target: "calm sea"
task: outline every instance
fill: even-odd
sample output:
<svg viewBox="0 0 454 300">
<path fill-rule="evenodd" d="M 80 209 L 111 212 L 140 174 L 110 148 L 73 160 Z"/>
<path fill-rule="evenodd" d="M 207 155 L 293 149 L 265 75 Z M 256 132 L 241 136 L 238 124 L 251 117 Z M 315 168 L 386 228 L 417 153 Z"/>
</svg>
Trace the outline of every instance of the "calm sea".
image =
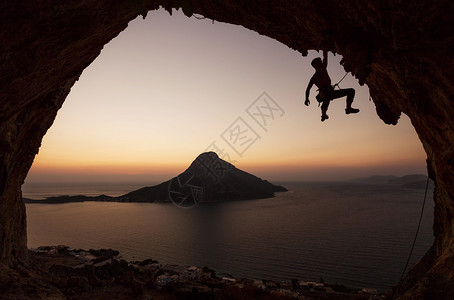
<svg viewBox="0 0 454 300">
<path fill-rule="evenodd" d="M 51 205 L 43 204 L 27 204 L 28 244 L 31 248 L 46 245 L 64 244 L 76 248 L 111 248 L 119 250 L 126 260 L 156 259 L 162 263 L 208 266 L 221 272 L 254 279 L 288 280 L 292 279 L 315 280 L 322 278 L 326 281 L 359 288 L 368 287 L 386 290 L 398 281 L 405 265 L 416 230 L 425 190 L 412 190 L 383 185 L 367 185 L 348 183 L 284 183 L 290 192 L 276 194 L 275 198 L 199 205 L 191 209 L 181 209 L 171 204 L 137 203 L 112 203 L 92 202 Z M 37 198 L 60 194 L 119 195 L 145 185 L 113 185 L 57 186 L 29 185 L 24 188 L 24 197 Z M 412 264 L 423 256 L 432 243 L 433 204 L 432 193 L 429 193 L 423 218 L 421 230 L 413 254 Z"/>
</svg>

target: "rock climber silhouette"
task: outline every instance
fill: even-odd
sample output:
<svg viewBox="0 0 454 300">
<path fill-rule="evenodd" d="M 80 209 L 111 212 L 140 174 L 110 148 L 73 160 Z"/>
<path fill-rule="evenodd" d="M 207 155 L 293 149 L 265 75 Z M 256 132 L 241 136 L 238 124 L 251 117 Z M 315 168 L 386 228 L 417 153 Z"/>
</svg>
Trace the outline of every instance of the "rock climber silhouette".
<svg viewBox="0 0 454 300">
<path fill-rule="evenodd" d="M 321 114 L 322 112 L 321 120 L 322 122 L 329 118 L 327 114 L 326 114 L 330 101 L 342 97 L 347 96 L 346 103 L 346 108 L 345 110 L 346 114 L 357 113 L 359 112 L 359 109 L 353 108 L 351 107 L 355 94 L 355 90 L 352 88 L 335 90 L 331 84 L 331 80 L 328 74 L 327 69 L 328 60 L 327 59 L 327 52 L 323 50 L 323 61 L 319 57 L 314 59 L 311 64 L 316 70 L 309 82 L 306 91 L 306 96 L 305 105 L 309 106 L 310 102 L 309 97 L 311 87 L 315 84 L 318 88 L 319 93 L 316 97 L 317 101 L 322 103 L 321 106 Z"/>
</svg>

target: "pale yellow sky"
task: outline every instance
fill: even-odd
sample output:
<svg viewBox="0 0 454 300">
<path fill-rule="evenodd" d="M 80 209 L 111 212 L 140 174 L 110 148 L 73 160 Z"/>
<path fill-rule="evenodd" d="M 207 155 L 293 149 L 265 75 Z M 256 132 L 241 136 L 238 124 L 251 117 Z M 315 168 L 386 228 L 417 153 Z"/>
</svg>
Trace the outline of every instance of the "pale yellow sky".
<svg viewBox="0 0 454 300">
<path fill-rule="evenodd" d="M 342 180 L 363 175 L 425 173 L 425 152 L 407 116 L 403 116 L 397 126 L 385 125 L 377 116 L 366 86 L 361 87 L 350 74 L 341 82 L 340 87 L 353 87 L 356 91 L 354 106 L 362 111 L 356 115 L 344 115 L 345 99 L 338 99 L 331 103 L 328 113 L 330 117 L 325 123 L 320 122 L 320 110 L 315 99 L 315 87 L 311 92 L 311 107 L 304 106 L 304 92 L 314 69 L 310 66 L 311 59 L 322 54 L 311 50 L 307 58 L 274 40 L 238 26 L 185 17 L 180 11 L 172 16 L 161 10 L 149 13 L 146 19 L 139 18 L 131 22 L 128 28 L 106 46 L 98 57 L 84 72 L 73 88 L 53 125 L 44 138 L 43 144 L 28 176 L 27 182 L 52 181 L 158 181 L 168 179 L 183 171 L 196 156 L 208 148 L 213 142 L 227 154 L 237 167 L 271 180 Z M 346 73 L 339 64 L 341 56 L 329 55 L 329 72 L 334 84 Z M 233 144 L 235 136 L 228 135 L 235 129 L 248 128 L 249 135 Z M 270 116 L 263 119 L 253 114 L 258 104 L 262 106 L 262 113 Z M 272 107 L 273 117 L 264 107 L 265 100 Z"/>
</svg>

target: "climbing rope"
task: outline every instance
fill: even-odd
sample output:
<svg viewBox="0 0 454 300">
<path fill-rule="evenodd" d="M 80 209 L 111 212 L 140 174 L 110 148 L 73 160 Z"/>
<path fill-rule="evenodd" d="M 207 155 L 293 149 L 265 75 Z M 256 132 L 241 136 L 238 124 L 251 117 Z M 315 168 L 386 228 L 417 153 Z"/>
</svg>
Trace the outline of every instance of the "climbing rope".
<svg viewBox="0 0 454 300">
<path fill-rule="evenodd" d="M 346 76 L 347 76 L 348 72 L 346 72 L 344 76 L 336 83 L 333 85 L 333 89 L 334 88 L 338 87 L 340 90 L 339 84 L 343 81 Z"/>
<path fill-rule="evenodd" d="M 404 269 L 402 273 L 399 281 L 402 281 L 406 271 L 413 252 L 414 248 L 419 232 L 425 205 L 427 194 L 429 183 L 430 178 L 428 176 L 426 184 L 425 193 L 421 211 L 419 220 L 415 236 L 413 242 L 407 261 Z"/>
</svg>

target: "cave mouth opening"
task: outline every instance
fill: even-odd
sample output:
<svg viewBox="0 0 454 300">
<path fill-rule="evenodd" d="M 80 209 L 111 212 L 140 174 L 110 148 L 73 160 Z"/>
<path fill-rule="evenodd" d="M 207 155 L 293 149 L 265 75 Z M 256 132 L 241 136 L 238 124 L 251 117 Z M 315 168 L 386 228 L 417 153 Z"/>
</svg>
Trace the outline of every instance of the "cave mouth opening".
<svg viewBox="0 0 454 300">
<path fill-rule="evenodd" d="M 311 175 L 302 179 L 338 180 L 347 177 L 358 177 L 373 174 L 375 168 L 377 173 L 401 175 L 425 172 L 425 154 L 408 118 L 403 115 L 398 126 L 386 126 L 377 117 L 366 86 L 362 86 L 349 74 L 339 86 L 343 88 L 353 87 L 356 91 L 354 104 L 361 108 L 361 113 L 353 116 L 345 116 L 345 98 L 332 101 L 328 112 L 332 117 L 325 123 L 320 123 L 320 110 L 315 99 L 316 87 L 311 90 L 311 107 L 303 106 L 306 86 L 313 71 L 309 61 L 322 54 L 311 50 L 306 58 L 276 41 L 239 26 L 190 18 L 177 11 L 171 17 L 162 9 L 151 12 L 144 21 L 139 17 L 130 23 L 129 27 L 105 47 L 99 57 L 88 67 L 73 87 L 49 132 L 29 174 L 29 179 L 40 175 L 54 166 L 73 160 L 71 167 L 76 170 L 105 168 L 106 174 L 110 171 L 108 166 L 116 163 L 131 164 L 131 168 L 120 166 L 116 171 L 128 175 L 140 175 L 147 171 L 142 165 L 150 165 L 158 156 L 161 163 L 171 165 L 164 175 L 173 175 L 216 141 L 232 156 L 231 160 L 256 168 L 261 161 L 276 161 L 282 166 L 293 164 L 310 168 Z M 260 135 L 259 142 L 240 155 L 222 139 L 222 134 L 239 116 Z M 267 120 L 266 128 L 250 115 L 256 111 L 248 110 L 263 94 L 275 103 L 281 110 Z M 342 56 L 329 54 L 329 70 L 334 84 L 346 74 L 340 63 Z M 353 166 L 347 172 L 330 177 L 326 170 L 330 164 L 339 168 Z M 52 180 L 65 180 L 63 175 L 57 167 Z M 311 157 L 288 163 L 286 156 L 294 156 Z M 289 150 L 279 149 L 278 144 L 289 144 Z M 291 174 L 277 180 L 292 180 Z M 339 152 L 340 144 L 346 148 Z"/>
<path fill-rule="evenodd" d="M 188 56 L 202 50 L 191 49 L 190 43 L 196 43 L 197 37 L 189 35 L 179 36 L 180 42 L 183 38 L 184 44 L 188 47 L 183 50 L 185 55 L 172 54 L 169 59 L 163 59 L 163 56 L 157 55 L 161 60 L 148 63 L 140 59 L 141 55 L 136 55 L 132 53 L 116 59 L 119 64 L 107 64 L 108 68 L 101 73 L 94 72 L 89 74 L 90 70 L 85 71 L 83 76 L 89 75 L 96 87 L 89 93 L 97 93 L 101 90 L 108 90 L 100 84 L 101 79 L 111 76 L 120 78 L 117 85 L 126 84 L 135 88 L 127 92 L 110 91 L 108 95 L 97 94 L 99 98 L 84 105 L 91 106 L 92 112 L 79 113 L 75 115 L 87 117 L 92 113 L 97 120 L 91 125 L 82 119 L 74 119 L 70 121 L 61 121 L 68 122 L 74 128 L 82 129 L 79 134 L 92 135 L 93 142 L 100 141 L 99 137 L 94 134 L 95 129 L 99 129 L 101 134 L 106 134 L 106 132 L 115 132 L 115 134 L 109 141 L 107 146 L 103 140 L 104 146 L 100 148 L 95 144 L 86 143 L 91 148 L 102 155 L 96 157 L 95 161 L 97 161 L 103 156 L 107 156 L 104 165 L 108 165 L 109 161 L 122 160 L 129 160 L 125 156 L 105 155 L 105 148 L 117 149 L 126 144 L 135 148 L 137 144 L 146 139 L 149 139 L 150 133 L 150 128 L 161 127 L 177 130 L 175 132 L 181 132 L 181 124 L 185 125 L 184 132 L 199 132 L 201 128 L 206 128 L 207 124 L 211 124 L 219 119 L 220 111 L 222 111 L 222 123 L 216 123 L 218 126 L 211 126 L 213 130 L 209 132 L 207 136 L 202 137 L 207 141 L 203 143 L 197 143 L 185 159 L 185 165 L 194 158 L 194 154 L 200 153 L 203 149 L 199 145 L 209 145 L 213 139 L 221 134 L 225 126 L 229 126 L 236 116 L 243 114 L 249 105 L 248 101 L 253 102 L 260 94 L 264 90 L 272 96 L 274 100 L 280 104 L 285 110 L 285 116 L 280 124 L 276 122 L 275 129 L 271 127 L 262 133 L 263 138 L 261 140 L 263 146 L 250 148 L 245 158 L 250 157 L 260 157 L 250 164 L 242 163 L 248 166 L 254 167 L 264 174 L 273 173 L 269 170 L 260 170 L 259 165 L 260 160 L 264 160 L 291 155 L 288 151 L 278 152 L 267 151 L 271 156 L 263 156 L 264 154 L 259 152 L 261 148 L 273 149 L 271 151 L 278 151 L 272 146 L 281 143 L 292 144 L 292 146 L 303 151 L 309 151 L 301 145 L 294 144 L 294 137 L 303 132 L 308 140 L 313 140 L 320 137 L 320 131 L 325 135 L 319 145 L 312 146 L 317 152 L 319 156 L 334 154 L 332 147 L 338 152 L 339 142 L 343 140 L 345 144 L 350 144 L 351 147 L 347 149 L 351 156 L 340 155 L 333 158 L 337 161 L 344 160 L 352 161 L 358 158 L 358 166 L 352 170 L 352 174 L 359 169 L 364 171 L 365 167 L 361 164 L 361 160 L 366 160 L 377 159 L 380 157 L 393 157 L 391 149 L 386 149 L 385 153 L 378 151 L 369 151 L 367 155 L 363 154 L 367 151 L 361 148 L 367 146 L 366 137 L 372 135 L 371 126 L 378 126 L 384 131 L 380 133 L 376 133 L 374 138 L 376 145 L 381 144 L 380 139 L 390 138 L 389 129 L 377 117 L 370 102 L 365 102 L 368 97 L 368 93 L 357 93 L 356 100 L 361 107 L 361 115 L 353 119 L 342 114 L 343 110 L 343 101 L 341 100 L 333 104 L 330 110 L 334 116 L 329 121 L 333 126 L 327 129 L 320 124 L 318 116 L 319 112 L 313 101 L 309 115 L 308 110 L 305 114 L 301 99 L 304 92 L 306 81 L 302 79 L 308 69 L 310 74 L 313 70 L 308 66 L 310 59 L 304 59 L 298 58 L 305 61 L 306 67 L 301 68 L 301 65 L 295 65 L 294 61 L 286 61 L 282 59 L 278 61 L 270 59 L 273 56 L 278 56 L 278 53 L 287 51 L 287 56 L 290 51 L 283 46 L 272 41 L 274 46 L 268 47 L 258 47 L 261 49 L 271 50 L 273 55 L 266 57 L 258 55 L 262 51 L 242 52 L 234 47 L 230 47 L 233 52 L 238 55 L 236 59 L 237 63 L 229 61 L 229 68 L 223 69 L 213 70 L 215 69 L 205 70 L 201 67 L 201 61 L 196 61 L 194 58 L 188 59 Z M 162 93 L 152 100 L 147 96 L 144 98 L 147 103 L 145 107 L 140 111 L 132 109 L 135 105 L 120 106 L 109 105 L 109 103 L 126 102 L 125 99 L 131 97 L 132 91 L 141 89 L 153 82 L 153 90 L 157 87 L 169 90 L 179 90 L 180 94 L 173 95 L 169 93 Z M 159 150 L 173 155 L 167 160 L 171 161 L 177 156 L 182 154 L 174 149 L 181 149 L 181 144 L 189 145 L 189 142 L 193 142 L 194 136 L 189 134 L 179 135 L 178 142 L 170 138 L 176 135 L 166 132 L 160 134 L 153 133 L 154 137 L 158 136 L 165 142 L 153 144 L 153 146 L 164 144 L 171 147 Z M 401 151 L 407 154 L 406 159 L 413 159 L 422 153 L 418 153 L 415 157 L 408 157 L 408 153 L 416 153 L 406 148 L 419 142 L 408 120 L 404 117 L 399 126 L 405 134 L 405 138 L 409 140 L 408 132 L 413 140 L 410 144 L 402 141 L 402 136 L 396 135 L 389 144 L 393 144 L 392 149 L 396 147 L 395 141 L 399 140 L 403 145 Z M 234 34 L 235 37 L 226 34 L 233 29 L 225 29 L 226 35 L 222 36 L 224 41 L 227 41 L 222 48 L 228 48 L 232 43 L 240 43 L 244 42 L 250 38 L 249 31 L 244 37 Z M 210 53 L 218 53 L 212 59 L 217 62 L 224 60 L 231 55 L 223 53 L 221 50 L 215 51 L 211 50 L 202 57 L 208 61 Z M 158 118 L 161 115 L 172 115 L 172 119 L 169 120 L 161 119 L 156 123 L 147 124 L 147 126 L 141 125 L 139 121 Z M 162 113 L 163 110 L 156 107 L 155 103 L 163 100 L 171 102 L 167 109 L 172 109 L 171 113 L 167 114 Z M 194 121 L 194 115 L 187 111 L 205 109 L 207 110 L 202 114 L 203 123 L 199 124 Z M 153 148 L 147 148 L 139 153 L 127 152 L 126 156 L 133 157 L 143 157 L 143 152 L 148 155 L 153 152 Z M 365 89 L 357 84 L 353 78 L 347 78 L 342 85 L 354 85 L 359 92 Z M 274 76 L 266 77 L 250 71 L 250 65 L 245 65 L 244 61 L 255 63 L 254 69 L 259 70 L 261 74 L 273 74 Z M 132 139 L 133 131 L 124 129 L 133 123 L 135 132 L 139 128 L 143 130 L 136 140 Z M 160 82 L 158 77 L 162 77 L 166 70 L 168 78 L 177 78 L 181 77 L 182 80 L 178 81 L 174 80 L 166 83 Z M 236 81 L 234 75 L 239 73 L 247 74 L 251 82 L 243 79 Z M 136 40 L 132 41 L 134 34 L 126 36 L 122 33 L 117 39 L 131 39 L 128 43 L 141 43 Z M 297 129 L 286 137 L 282 128 L 297 127 Z M 330 66 L 337 65 L 340 58 L 330 56 Z M 128 73 L 126 66 L 133 65 L 140 66 L 132 73 Z M 109 120 L 102 120 L 98 117 L 104 114 L 114 122 L 119 127 L 115 127 Z M 119 136 L 120 132 L 126 134 L 130 140 L 126 143 Z M 345 137 L 341 135 L 348 131 L 352 142 L 345 142 Z M 131 169 L 127 175 L 137 175 L 143 171 Z M 95 64 L 103 58 L 104 54 L 110 55 L 113 52 L 108 52 L 106 47 L 105 53 L 100 56 L 93 64 Z M 197 80 L 200 85 L 196 86 L 187 79 L 197 77 Z M 292 64 L 297 76 L 289 76 L 289 71 Z M 200 99 L 202 93 L 209 96 L 204 97 L 216 100 L 210 101 Z M 145 38 L 141 38 L 143 44 L 141 48 L 146 49 L 146 43 Z M 76 107 L 81 103 L 76 104 L 76 100 L 71 99 L 72 95 L 70 93 L 68 102 L 73 100 Z M 150 78 L 146 78 L 146 74 L 154 73 L 156 77 Z M 74 86 L 74 90 L 82 96 L 84 91 L 77 91 L 78 86 Z M 288 75 L 284 76 L 276 71 L 281 69 Z M 79 135 L 75 133 L 67 135 L 70 139 Z M 134 168 L 140 167 L 140 162 L 133 162 Z M 393 170 L 402 172 L 402 164 Z M 395 163 L 402 159 L 396 159 L 387 162 L 391 164 Z M 139 77 L 127 76 L 134 73 L 140 73 Z M 109 102 L 103 103 L 100 99 L 104 96 Z M 290 176 L 295 176 L 295 170 L 289 170 Z M 126 76 L 120 77 L 118 74 L 120 69 Z M 171 47 L 164 47 L 163 51 L 168 52 Z M 323 173 L 318 175 L 321 178 L 328 178 Z M 383 160 L 378 162 L 374 167 L 383 164 Z M 301 121 L 301 115 L 304 115 L 307 119 Z M 80 151 L 80 144 L 78 148 L 73 146 L 74 150 Z M 174 43 L 175 48 L 181 48 L 181 44 L 175 45 Z M 185 64 L 190 59 L 191 65 L 185 65 Z M 99 111 L 95 113 L 95 107 L 99 107 Z M 361 123 L 362 128 L 358 129 L 358 123 Z M 292 53 L 295 57 L 300 55 L 297 53 Z M 298 78 L 292 81 L 288 77 Z M 172 102 L 172 99 L 178 99 L 178 102 Z M 376 123 L 371 122 L 372 115 Z M 146 19 L 153 19 L 153 14 Z M 315 166 L 314 170 L 323 169 Z M 317 56 L 319 54 L 313 53 L 309 55 Z M 40 157 L 38 157 L 36 162 L 40 163 Z M 174 41 L 170 41 L 168 45 L 172 45 Z M 182 70 L 190 70 L 183 74 Z M 225 91 L 233 91 L 231 95 Z M 64 114 L 65 106 L 60 114 Z M 87 124 L 89 128 L 81 128 Z M 118 117 L 112 117 L 119 112 Z M 255 48 L 258 46 L 254 45 L 249 48 Z M 111 81 L 110 86 L 116 85 Z M 148 89 L 144 89 L 144 93 L 147 93 Z M 82 77 L 80 82 L 84 81 L 84 77 Z M 275 87 L 280 84 L 282 88 Z M 180 115 L 175 113 L 180 110 Z M 197 126 L 190 129 L 188 128 L 191 126 Z M 220 88 L 214 91 L 214 87 Z M 360 150 L 352 150 L 357 147 Z M 421 167 L 425 170 L 425 164 Z M 31 174 L 32 176 L 34 171 L 32 168 Z M 302 173 L 296 173 L 299 177 Z M 218 106 L 224 105 L 222 109 Z M 374 125 L 363 125 L 372 123 Z M 58 123 L 53 127 L 57 128 Z M 107 123 L 110 126 L 104 127 Z M 158 157 L 159 153 L 153 156 Z M 155 70 L 160 70 L 157 72 L 152 72 Z M 333 74 L 339 73 L 337 70 Z M 313 96 L 315 91 L 311 91 Z M 250 96 L 245 98 L 245 94 Z M 372 152 L 372 157 L 368 155 Z M 286 165 L 282 161 L 281 165 Z M 124 172 L 128 170 L 120 169 Z M 193 90 L 194 85 L 197 89 Z M 124 48 L 119 51 L 125 51 Z M 396 127 L 391 129 L 395 131 Z M 157 139 L 151 139 L 153 142 Z M 360 144 L 354 143 L 360 141 Z M 404 175 L 403 172 L 398 175 Z M 233 75 L 228 77 L 225 75 Z M 68 109 L 68 114 L 71 114 Z M 60 121 L 57 119 L 56 123 Z M 120 123 L 119 120 L 124 121 Z M 339 127 L 343 125 L 346 127 Z"/>
</svg>

